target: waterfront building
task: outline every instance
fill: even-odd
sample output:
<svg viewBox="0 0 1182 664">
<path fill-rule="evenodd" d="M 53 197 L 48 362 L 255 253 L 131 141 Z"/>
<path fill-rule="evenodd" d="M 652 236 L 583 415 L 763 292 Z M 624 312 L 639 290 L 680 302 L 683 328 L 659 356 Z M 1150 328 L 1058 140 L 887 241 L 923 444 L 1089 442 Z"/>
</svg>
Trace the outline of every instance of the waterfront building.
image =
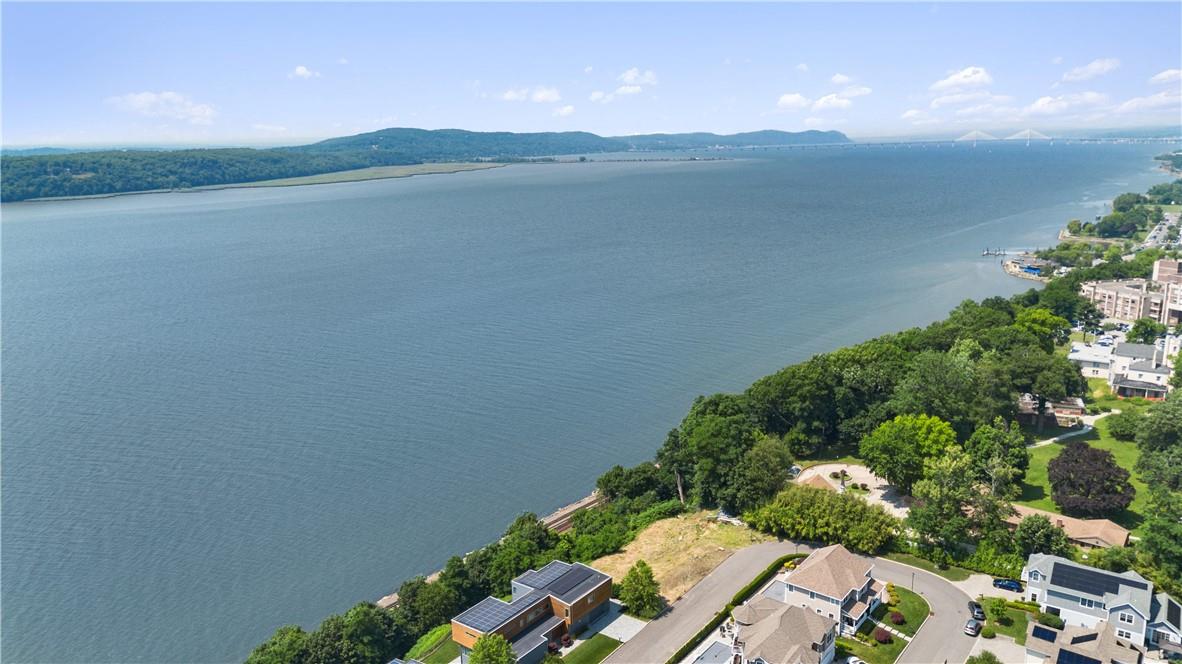
<svg viewBox="0 0 1182 664">
<path fill-rule="evenodd" d="M 478 637 L 495 632 L 508 640 L 513 649 L 518 664 L 536 664 L 544 658 L 552 643 L 557 644 L 564 635 L 579 633 L 608 610 L 612 584 L 611 577 L 581 563 L 572 564 L 556 560 L 537 570 L 530 570 L 513 579 L 511 600 L 506 602 L 496 597 L 488 597 L 452 619 L 452 639 L 460 646 L 461 664 L 467 664 L 469 654 Z"/>
</svg>

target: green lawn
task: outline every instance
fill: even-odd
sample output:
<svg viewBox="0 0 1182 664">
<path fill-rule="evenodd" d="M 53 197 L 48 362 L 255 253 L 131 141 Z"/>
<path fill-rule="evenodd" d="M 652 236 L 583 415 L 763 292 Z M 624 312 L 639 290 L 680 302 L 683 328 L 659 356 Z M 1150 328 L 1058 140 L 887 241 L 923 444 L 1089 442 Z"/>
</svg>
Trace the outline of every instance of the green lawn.
<svg viewBox="0 0 1182 664">
<path fill-rule="evenodd" d="M 1028 622 L 1030 615 L 1025 611 L 1011 607 L 1008 607 L 1006 611 L 1006 618 L 1009 622 L 1003 623 L 992 621 L 987 621 L 987 624 L 992 626 L 998 634 L 1008 636 L 1013 639 L 1019 645 L 1024 645 L 1026 641 L 1026 633 Z"/>
<path fill-rule="evenodd" d="M 899 597 L 899 605 L 893 605 L 882 604 L 874 611 L 873 618 L 909 636 L 913 636 L 929 615 L 929 605 L 921 596 L 911 591 L 896 585 L 895 589 Z M 903 614 L 905 621 L 902 625 L 894 625 L 889 619 L 888 614 L 894 611 L 898 611 Z"/>
<path fill-rule="evenodd" d="M 1083 441 L 1094 447 L 1106 450 L 1112 453 L 1118 465 L 1130 472 L 1130 481 L 1137 493 L 1129 508 L 1111 518 L 1114 521 L 1136 533 L 1142 522 L 1148 496 L 1148 489 L 1135 472 L 1134 467 L 1139 457 L 1139 451 L 1135 443 L 1116 440 L 1108 432 L 1107 418 L 1097 420 L 1094 431 L 1073 438 L 1068 441 Z M 1054 512 L 1060 511 L 1051 498 L 1051 492 L 1047 472 L 1047 464 L 1064 449 L 1065 443 L 1055 443 L 1030 449 L 1030 463 L 1017 503 Z M 1101 398 L 1112 399 L 1121 411 L 1140 410 L 1146 406 L 1139 400 L 1118 400 L 1107 395 Z"/>
<path fill-rule="evenodd" d="M 424 656 L 428 655 L 441 646 L 446 641 L 450 641 L 451 635 L 451 625 L 449 624 L 440 625 L 423 635 L 406 654 L 406 659 L 412 659 L 421 660 Z"/>
<path fill-rule="evenodd" d="M 907 644 L 904 639 L 893 636 L 890 644 L 879 644 L 871 639 L 871 644 L 867 644 L 852 638 L 837 638 L 836 643 L 836 656 L 835 661 L 842 661 L 846 656 L 855 655 L 869 664 L 893 664 Z M 867 635 L 871 634 L 876 626 L 871 621 L 865 621 L 859 632 Z"/>
<path fill-rule="evenodd" d="M 562 658 L 564 664 L 598 664 L 622 644 L 620 642 L 602 634 L 597 634 L 575 648 Z"/>
<path fill-rule="evenodd" d="M 962 581 L 968 579 L 973 572 L 963 568 L 952 566 L 942 568 L 927 560 L 908 553 L 894 552 L 888 552 L 882 556 L 891 560 L 916 567 L 938 575 L 950 581 Z M 896 586 L 901 590 L 903 588 Z"/>
<path fill-rule="evenodd" d="M 818 451 L 815 455 L 797 460 L 797 464 L 804 468 L 826 463 L 836 463 L 863 464 L 864 462 L 857 456 L 858 450 L 856 445 L 851 445 L 847 446 L 828 446 Z"/>
<path fill-rule="evenodd" d="M 427 656 L 420 659 L 424 664 L 448 664 L 460 656 L 459 646 L 449 637 Z"/>
</svg>

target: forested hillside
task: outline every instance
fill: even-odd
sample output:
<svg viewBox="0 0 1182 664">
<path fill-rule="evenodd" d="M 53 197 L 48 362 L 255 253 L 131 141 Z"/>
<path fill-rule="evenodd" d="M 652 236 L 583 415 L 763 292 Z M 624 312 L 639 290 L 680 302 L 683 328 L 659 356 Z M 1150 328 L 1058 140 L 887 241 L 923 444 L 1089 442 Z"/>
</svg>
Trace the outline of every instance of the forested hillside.
<svg viewBox="0 0 1182 664">
<path fill-rule="evenodd" d="M 264 149 L 236 148 L 172 150 L 121 150 L 25 155 L 5 153 L 0 159 L 0 201 L 16 201 L 50 197 L 95 195 L 252 182 L 379 166 L 480 160 L 509 161 L 548 156 L 612 152 L 636 149 L 682 149 L 721 145 L 730 146 L 808 144 L 849 142 L 842 133 L 810 131 L 797 133 L 769 131 L 723 136 L 712 134 L 676 134 L 608 138 L 585 132 L 538 133 L 474 132 L 454 129 L 436 130 L 392 128 L 299 146 Z"/>
</svg>

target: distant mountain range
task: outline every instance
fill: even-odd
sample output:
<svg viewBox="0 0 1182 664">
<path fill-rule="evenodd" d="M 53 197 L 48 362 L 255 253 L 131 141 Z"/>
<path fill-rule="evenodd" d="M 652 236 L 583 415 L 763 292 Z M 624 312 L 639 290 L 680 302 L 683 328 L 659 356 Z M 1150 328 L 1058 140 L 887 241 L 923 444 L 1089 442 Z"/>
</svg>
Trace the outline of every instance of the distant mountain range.
<svg viewBox="0 0 1182 664">
<path fill-rule="evenodd" d="M 838 131 L 787 132 L 771 130 L 725 135 L 708 133 L 656 134 L 605 138 L 588 132 L 533 133 L 475 132 L 455 129 L 435 130 L 394 128 L 330 139 L 306 145 L 262 149 L 232 148 L 169 150 L 134 149 L 126 150 L 75 151 L 59 148 L 35 148 L 0 152 L 0 168 L 5 173 L 0 186 L 0 201 L 14 201 L 48 197 L 95 195 L 251 182 L 380 166 L 484 160 L 509 162 L 555 156 L 640 150 L 675 150 L 723 147 L 810 145 L 849 143 L 850 139 Z"/>
</svg>

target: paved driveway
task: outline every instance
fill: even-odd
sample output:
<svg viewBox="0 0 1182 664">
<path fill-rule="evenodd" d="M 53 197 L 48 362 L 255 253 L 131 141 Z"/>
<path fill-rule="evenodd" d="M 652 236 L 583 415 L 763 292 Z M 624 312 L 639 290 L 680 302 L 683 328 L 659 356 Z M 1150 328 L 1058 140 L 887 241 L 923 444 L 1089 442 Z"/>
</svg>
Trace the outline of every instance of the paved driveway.
<svg viewBox="0 0 1182 664">
<path fill-rule="evenodd" d="M 970 654 L 975 655 L 985 651 L 991 651 L 1004 664 L 1025 664 L 1027 660 L 1025 646 L 1021 646 L 1008 637 L 1000 635 L 992 639 L 978 639 Z"/>
<path fill-rule="evenodd" d="M 753 579 L 779 557 L 796 552 L 807 553 L 813 549 L 807 545 L 784 541 L 757 544 L 737 551 L 694 586 L 664 614 L 652 621 L 629 641 L 621 646 L 604 660 L 605 664 L 663 664 L 719 611 L 729 602 L 736 592 Z"/>
<path fill-rule="evenodd" d="M 909 509 L 903 498 L 894 487 L 890 485 L 883 479 L 879 478 L 863 465 L 846 463 L 828 463 L 814 466 L 804 469 L 800 474 L 797 483 L 806 480 L 813 476 L 820 477 L 836 490 L 841 483 L 828 477 L 830 472 L 839 472 L 844 469 L 851 477 L 850 482 L 861 484 L 868 484 L 869 492 L 865 497 L 868 502 L 880 504 L 890 513 L 900 518 L 906 517 Z"/>
<path fill-rule="evenodd" d="M 1015 592 L 993 587 L 992 582 L 994 577 L 982 574 L 972 574 L 966 581 L 951 582 L 971 597 L 976 598 L 980 596 L 995 597 L 1001 597 L 1011 600 L 1024 600 L 1022 592 Z"/>
<path fill-rule="evenodd" d="M 897 664 L 961 664 L 967 659 L 976 639 L 963 633 L 964 624 L 970 618 L 967 607 L 970 597 L 950 582 L 934 574 L 889 560 L 876 558 L 873 573 L 874 578 L 893 583 L 897 586 L 910 589 L 924 597 L 929 604 L 931 614 L 897 660 Z"/>
<path fill-rule="evenodd" d="M 690 590 L 664 614 L 648 625 L 604 660 L 605 664 L 662 664 L 730 601 L 733 595 L 781 555 L 811 552 L 812 546 L 784 541 L 754 545 L 736 552 Z M 969 654 L 976 639 L 963 634 L 963 626 L 969 617 L 967 606 L 970 597 L 948 581 L 936 575 L 889 560 L 876 558 L 873 575 L 877 578 L 915 591 L 928 601 L 932 613 L 899 658 L 897 664 L 962 664 Z"/>
</svg>

